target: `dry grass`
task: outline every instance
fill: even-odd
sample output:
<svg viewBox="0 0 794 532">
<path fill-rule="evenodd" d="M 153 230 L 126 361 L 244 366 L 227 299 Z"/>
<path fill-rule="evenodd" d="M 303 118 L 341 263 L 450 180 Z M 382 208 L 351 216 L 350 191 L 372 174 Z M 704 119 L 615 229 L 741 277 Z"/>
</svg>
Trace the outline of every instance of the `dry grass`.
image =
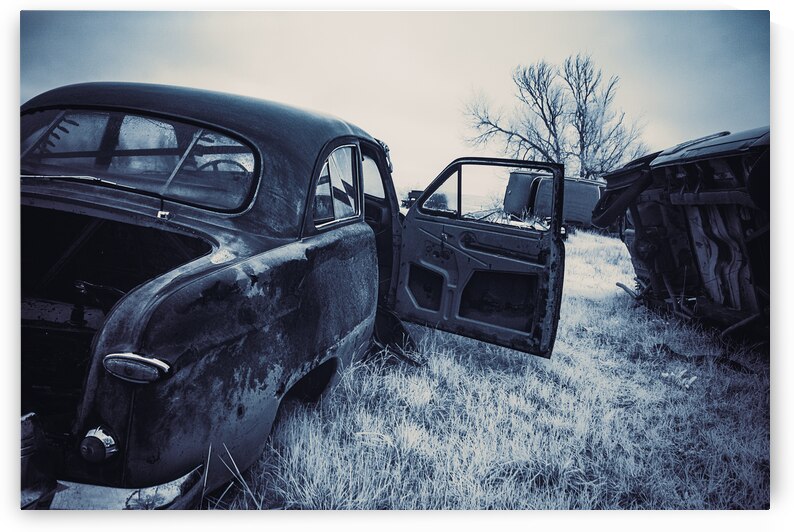
<svg viewBox="0 0 794 532">
<path fill-rule="evenodd" d="M 707 333 L 634 307 L 630 298 L 613 284 L 618 280 L 631 285 L 633 275 L 626 251 L 621 241 L 583 232 L 568 238 L 566 280 L 558 339 L 552 360 L 545 360 L 419 327 L 414 328 L 423 365 L 416 367 L 376 360 L 346 369 L 339 385 L 321 405 L 293 405 L 274 430 L 270 449 L 233 489 L 203 500 L 204 508 L 413 509 L 767 508 L 769 504 L 769 359 L 747 347 L 723 346 Z M 723 352 L 753 371 L 743 374 L 711 361 Z M 671 351 L 700 358 L 696 362 L 672 356 Z"/>
</svg>

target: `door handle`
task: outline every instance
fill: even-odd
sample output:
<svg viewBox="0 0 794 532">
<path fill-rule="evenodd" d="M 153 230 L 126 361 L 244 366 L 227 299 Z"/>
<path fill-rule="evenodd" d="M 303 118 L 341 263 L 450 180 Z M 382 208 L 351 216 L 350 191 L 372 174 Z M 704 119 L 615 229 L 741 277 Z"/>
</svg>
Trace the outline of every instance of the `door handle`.
<svg viewBox="0 0 794 532">
<path fill-rule="evenodd" d="M 448 241 L 449 235 L 442 230 L 441 234 L 440 235 L 440 244 L 441 252 L 443 253 L 445 249 L 445 245 Z"/>
</svg>

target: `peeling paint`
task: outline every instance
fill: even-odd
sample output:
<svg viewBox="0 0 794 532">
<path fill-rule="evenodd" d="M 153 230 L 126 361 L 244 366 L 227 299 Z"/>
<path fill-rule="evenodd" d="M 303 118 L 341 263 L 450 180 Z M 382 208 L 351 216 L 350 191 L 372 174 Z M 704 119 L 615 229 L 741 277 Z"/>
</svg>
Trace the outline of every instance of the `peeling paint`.
<svg viewBox="0 0 794 532">
<path fill-rule="evenodd" d="M 234 259 L 234 255 L 226 249 L 222 249 L 210 256 L 210 262 L 213 264 L 222 264 L 230 261 Z"/>
</svg>

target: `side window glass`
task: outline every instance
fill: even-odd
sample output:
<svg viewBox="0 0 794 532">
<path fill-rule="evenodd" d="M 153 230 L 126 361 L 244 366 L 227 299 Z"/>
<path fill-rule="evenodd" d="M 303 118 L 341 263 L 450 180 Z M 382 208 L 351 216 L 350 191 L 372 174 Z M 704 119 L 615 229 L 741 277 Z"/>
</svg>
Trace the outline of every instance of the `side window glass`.
<svg viewBox="0 0 794 532">
<path fill-rule="evenodd" d="M 454 172 L 423 202 L 421 206 L 424 210 L 433 211 L 449 216 L 457 216 L 458 212 L 458 172 Z"/>
<path fill-rule="evenodd" d="M 331 155 L 328 160 L 330 171 L 335 219 L 341 219 L 356 215 L 358 211 L 358 194 L 354 176 L 353 164 L 353 160 L 354 147 L 343 147 L 334 151 Z"/>
<path fill-rule="evenodd" d="M 549 229 L 552 209 L 552 180 L 550 174 L 495 165 L 481 164 L 463 164 L 445 180 L 421 205 L 422 210 L 436 213 L 449 217 L 493 223 L 544 231 Z"/>
<path fill-rule="evenodd" d="M 126 155 L 99 157 L 96 161 L 101 165 L 104 161 L 111 173 L 119 173 L 139 175 L 154 174 L 170 174 L 179 163 L 180 155 L 178 149 L 177 132 L 173 124 L 169 124 L 161 121 L 134 115 L 126 115 L 121 122 L 115 149 L 123 153 L 130 153 L 136 155 Z M 185 125 L 179 133 L 189 135 L 191 127 Z M 173 155 L 161 155 L 167 150 L 173 150 Z M 138 155 L 150 152 L 157 155 Z"/>
<path fill-rule="evenodd" d="M 505 204 L 505 198 L 510 208 L 514 195 L 508 186 L 511 169 L 506 167 L 483 165 L 462 165 L 461 187 L 462 205 L 461 218 L 498 222 L 502 219 L 506 211 Z M 525 210 L 528 206 L 524 201 L 520 208 Z"/>
<path fill-rule="evenodd" d="M 328 161 L 323 166 L 316 189 L 314 203 L 314 220 L 316 225 L 334 220 L 334 215 L 331 191 L 331 186 Z"/>
<path fill-rule="evenodd" d="M 383 182 L 382 177 L 375 160 L 370 157 L 365 155 L 362 161 L 363 180 L 364 192 L 368 195 L 380 199 L 384 199 L 385 195 L 383 187 Z"/>
<path fill-rule="evenodd" d="M 316 188 L 313 209 L 315 225 L 357 216 L 360 212 L 359 199 L 359 188 L 356 180 L 355 147 L 345 146 L 337 149 L 330 155 L 324 164 Z"/>
</svg>

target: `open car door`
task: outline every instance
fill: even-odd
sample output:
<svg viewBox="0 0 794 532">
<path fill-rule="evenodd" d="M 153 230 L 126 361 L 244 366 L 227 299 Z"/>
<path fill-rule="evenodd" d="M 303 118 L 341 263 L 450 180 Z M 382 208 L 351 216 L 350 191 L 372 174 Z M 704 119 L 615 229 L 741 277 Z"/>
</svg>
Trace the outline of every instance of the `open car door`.
<svg viewBox="0 0 794 532">
<path fill-rule="evenodd" d="M 561 236 L 563 203 L 564 169 L 562 165 L 518 160 L 486 158 L 460 158 L 448 165 L 410 208 L 403 223 L 399 271 L 395 297 L 395 312 L 402 319 L 548 358 L 553 348 L 559 316 L 564 269 L 564 247 Z M 531 185 L 540 176 L 553 176 L 551 216 L 542 218 L 532 212 L 537 187 Z"/>
</svg>

